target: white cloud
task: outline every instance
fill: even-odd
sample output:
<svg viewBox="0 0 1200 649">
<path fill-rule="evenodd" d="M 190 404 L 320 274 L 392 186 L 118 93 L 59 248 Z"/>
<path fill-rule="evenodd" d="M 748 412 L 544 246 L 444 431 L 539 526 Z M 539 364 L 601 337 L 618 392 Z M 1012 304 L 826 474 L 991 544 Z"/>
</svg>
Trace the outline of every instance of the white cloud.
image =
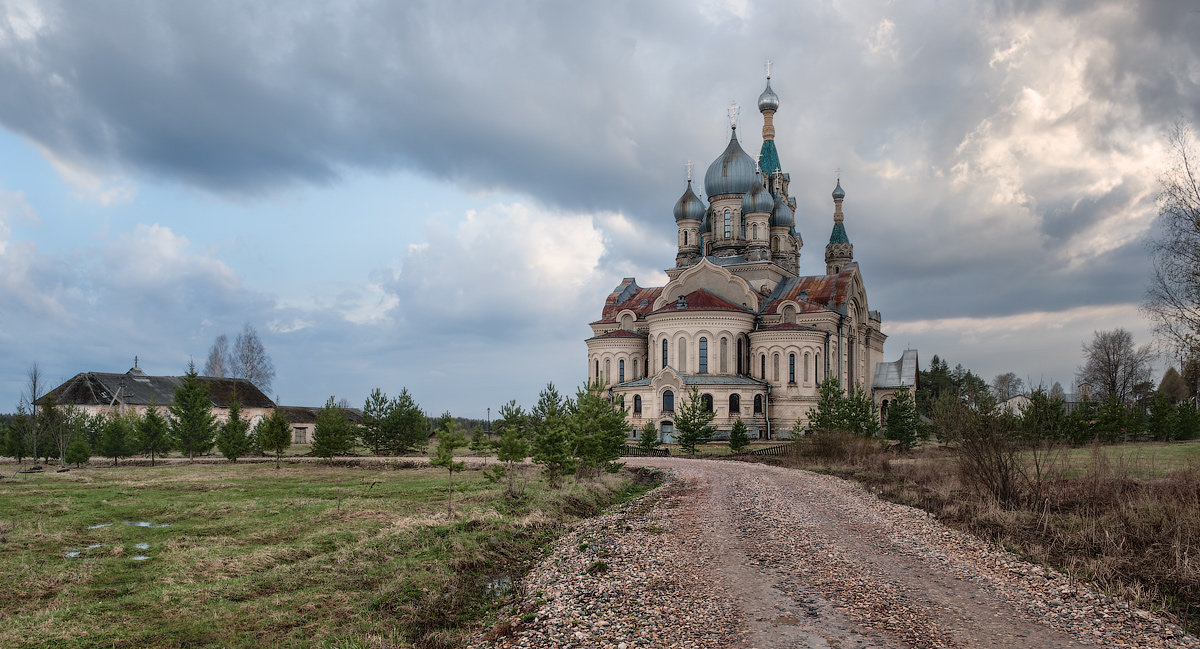
<svg viewBox="0 0 1200 649">
<path fill-rule="evenodd" d="M 136 198 L 138 191 L 137 185 L 129 178 L 115 173 L 98 171 L 90 168 L 88 164 L 69 160 L 46 147 L 37 144 L 38 149 L 57 172 L 73 189 L 73 197 L 77 200 L 97 203 L 106 207 L 111 207 L 132 202 Z"/>
</svg>

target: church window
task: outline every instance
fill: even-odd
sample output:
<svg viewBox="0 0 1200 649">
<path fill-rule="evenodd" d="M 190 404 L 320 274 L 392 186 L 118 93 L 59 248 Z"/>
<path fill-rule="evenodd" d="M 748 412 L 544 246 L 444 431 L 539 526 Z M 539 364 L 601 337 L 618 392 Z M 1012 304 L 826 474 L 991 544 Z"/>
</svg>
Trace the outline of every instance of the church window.
<svg viewBox="0 0 1200 649">
<path fill-rule="evenodd" d="M 625 380 L 625 359 L 621 359 L 619 362 L 619 378 L 618 382 L 623 383 Z"/>
<path fill-rule="evenodd" d="M 743 216 L 739 218 L 740 228 L 740 235 L 742 239 L 746 239 L 746 224 L 745 217 Z"/>
<path fill-rule="evenodd" d="M 636 415 L 640 415 L 642 412 L 642 400 L 640 395 L 635 395 L 633 405 L 633 413 Z"/>
<path fill-rule="evenodd" d="M 662 351 L 661 349 L 662 362 L 661 364 L 662 368 L 666 368 L 668 364 L 668 340 L 664 337 L 662 341 Z"/>
<path fill-rule="evenodd" d="M 606 385 L 611 376 L 611 360 L 606 360 L 604 364 L 604 375 L 603 375 Z"/>
<path fill-rule="evenodd" d="M 701 396 L 701 404 L 704 412 L 713 412 L 714 409 L 713 404 L 713 399 L 712 395 L 706 393 Z"/>
<path fill-rule="evenodd" d="M 663 394 L 663 411 L 674 412 L 674 396 L 673 391 L 668 389 Z"/>
<path fill-rule="evenodd" d="M 632 362 L 633 379 L 637 379 L 641 378 L 638 371 L 639 369 L 639 361 L 636 357 Z"/>
<path fill-rule="evenodd" d="M 761 353 L 760 358 L 760 379 L 766 380 L 766 355 Z"/>
<path fill-rule="evenodd" d="M 740 396 L 737 394 L 732 394 L 729 398 L 729 413 L 740 413 Z"/>
<path fill-rule="evenodd" d="M 722 337 L 720 341 L 720 365 L 719 369 L 722 374 L 728 373 L 728 338 Z"/>
<path fill-rule="evenodd" d="M 599 379 L 600 373 L 599 361 L 598 358 L 595 362 L 595 372 L 593 378 L 595 379 Z"/>
<path fill-rule="evenodd" d="M 889 401 L 885 399 L 882 401 L 881 408 L 881 417 L 882 423 L 886 424 L 887 416 L 889 405 Z"/>
<path fill-rule="evenodd" d="M 815 362 L 814 379 L 821 376 L 821 358 L 819 355 L 815 357 Z"/>
<path fill-rule="evenodd" d="M 803 359 L 803 370 L 802 379 L 804 382 L 808 382 L 810 378 L 809 371 L 809 353 L 805 352 Z"/>
<path fill-rule="evenodd" d="M 726 209 L 723 214 L 724 222 L 724 237 L 727 239 L 731 238 L 732 234 L 732 215 L 730 210 Z"/>
<path fill-rule="evenodd" d="M 699 350 L 698 365 L 700 373 L 708 373 L 708 342 L 706 337 L 701 337 L 699 340 Z"/>
<path fill-rule="evenodd" d="M 758 238 L 758 226 L 756 222 L 752 227 L 752 232 L 753 238 L 757 240 Z"/>
<path fill-rule="evenodd" d="M 684 230 L 683 235 L 683 243 L 685 246 L 688 245 L 688 232 Z"/>
<path fill-rule="evenodd" d="M 776 352 L 773 356 L 773 373 L 772 380 L 777 383 L 780 381 L 780 354 Z"/>
<path fill-rule="evenodd" d="M 712 243 L 710 242 L 706 242 L 705 245 L 705 252 L 706 256 L 711 256 L 712 252 Z"/>
<path fill-rule="evenodd" d="M 763 410 L 763 406 L 762 395 L 755 395 L 753 405 L 753 414 L 761 414 Z"/>
<path fill-rule="evenodd" d="M 794 384 L 796 375 L 796 358 L 794 352 L 789 355 L 789 383 Z"/>
<path fill-rule="evenodd" d="M 736 373 L 740 375 L 743 374 L 743 339 L 738 337 L 737 345 Z"/>
<path fill-rule="evenodd" d="M 779 248 L 779 239 L 780 238 L 776 237 L 772 239 L 772 244 L 771 248 L 773 252 L 778 252 Z"/>
</svg>

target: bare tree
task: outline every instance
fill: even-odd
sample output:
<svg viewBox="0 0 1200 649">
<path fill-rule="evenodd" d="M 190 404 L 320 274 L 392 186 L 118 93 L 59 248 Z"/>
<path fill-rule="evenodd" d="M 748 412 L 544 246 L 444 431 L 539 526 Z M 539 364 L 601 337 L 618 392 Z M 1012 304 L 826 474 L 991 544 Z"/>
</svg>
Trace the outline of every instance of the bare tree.
<svg viewBox="0 0 1200 649">
<path fill-rule="evenodd" d="M 27 373 L 27 392 L 24 396 L 31 410 L 30 427 L 32 457 L 36 463 L 38 456 L 39 428 L 37 402 L 41 397 L 42 384 L 38 362 L 34 362 L 30 367 Z"/>
<path fill-rule="evenodd" d="M 275 375 L 273 363 L 262 344 L 254 327 L 247 322 L 242 332 L 236 338 L 233 351 L 230 357 L 229 371 L 234 378 L 244 378 L 249 380 L 263 392 L 268 394 Z"/>
<path fill-rule="evenodd" d="M 992 388 L 997 400 L 1002 402 L 1017 395 L 1022 393 L 1024 389 L 1024 381 L 1018 377 L 1014 372 L 1008 372 L 996 376 L 992 382 Z"/>
<path fill-rule="evenodd" d="M 228 366 L 230 362 L 228 337 L 224 334 L 221 334 L 215 340 L 210 350 L 204 369 L 204 376 L 221 378 L 227 376 L 228 372 Z"/>
<path fill-rule="evenodd" d="M 1154 271 L 1142 309 L 1154 323 L 1156 333 L 1164 344 L 1186 356 L 1194 356 L 1200 353 L 1200 270 L 1200 208 L 1200 177 L 1195 138 L 1190 128 L 1178 123 L 1169 137 L 1176 164 L 1159 178 L 1159 236 L 1150 243 Z"/>
<path fill-rule="evenodd" d="M 1096 397 L 1101 400 L 1115 397 L 1120 403 L 1129 403 L 1142 385 L 1151 381 L 1153 351 L 1150 345 L 1135 347 L 1131 333 L 1121 327 L 1112 331 L 1094 332 L 1093 342 L 1083 345 L 1084 365 L 1077 372 L 1077 382 L 1090 384 Z"/>
</svg>

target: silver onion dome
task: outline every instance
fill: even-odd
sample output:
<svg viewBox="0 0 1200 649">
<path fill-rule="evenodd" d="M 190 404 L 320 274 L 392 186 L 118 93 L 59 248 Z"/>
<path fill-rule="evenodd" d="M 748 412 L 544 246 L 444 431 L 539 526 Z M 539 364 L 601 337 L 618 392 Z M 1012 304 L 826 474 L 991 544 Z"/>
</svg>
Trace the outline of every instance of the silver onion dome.
<svg viewBox="0 0 1200 649">
<path fill-rule="evenodd" d="M 761 213 L 770 213 L 774 206 L 774 201 L 772 196 L 764 187 L 761 179 L 761 175 L 756 175 L 756 179 L 749 191 L 744 195 L 741 205 L 742 214 Z"/>
<path fill-rule="evenodd" d="M 771 226 L 787 227 L 791 228 L 794 227 L 794 214 L 781 194 L 775 199 L 774 208 L 770 221 Z"/>
<path fill-rule="evenodd" d="M 832 193 L 833 199 L 837 200 L 841 200 L 845 198 L 845 193 L 840 184 L 840 178 L 839 178 L 836 186 Z"/>
<path fill-rule="evenodd" d="M 710 198 L 724 194 L 743 194 L 747 192 L 755 181 L 755 165 L 753 160 L 741 147 L 736 137 L 735 129 L 728 145 L 724 151 L 710 166 L 705 174 L 704 189 Z"/>
<path fill-rule="evenodd" d="M 758 99 L 758 108 L 760 112 L 768 110 L 778 110 L 779 104 L 779 98 L 772 89 L 768 78 L 766 87 Z"/>
<path fill-rule="evenodd" d="M 688 180 L 687 188 L 684 193 L 674 206 L 674 217 L 676 221 L 687 220 L 699 220 L 703 219 L 706 209 L 703 203 L 693 191 L 691 184 L 691 180 Z"/>
</svg>

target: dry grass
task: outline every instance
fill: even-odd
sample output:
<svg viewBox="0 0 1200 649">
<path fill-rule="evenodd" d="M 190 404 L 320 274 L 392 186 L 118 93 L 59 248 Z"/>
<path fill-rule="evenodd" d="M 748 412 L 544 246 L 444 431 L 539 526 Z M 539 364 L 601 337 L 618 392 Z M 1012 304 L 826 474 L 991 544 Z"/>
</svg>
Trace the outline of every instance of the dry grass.
<svg viewBox="0 0 1200 649">
<path fill-rule="evenodd" d="M 1038 562 L 1052 566 L 1150 608 L 1164 612 L 1195 632 L 1200 626 L 1200 502 L 1200 461 L 1178 459 L 1193 456 L 1194 448 L 1173 448 L 1193 445 L 1138 444 L 1080 449 L 1042 449 L 1038 455 L 1022 454 L 1018 469 L 1021 475 L 1039 477 L 1021 481 L 1018 495 L 1005 504 L 966 484 L 954 450 L 930 445 L 909 454 L 894 455 L 860 444 L 832 444 L 832 450 L 823 450 L 820 441 L 788 460 L 791 464 L 824 471 L 865 482 L 887 499 L 927 509 L 942 521 L 994 540 Z M 1041 471 L 1033 469 L 1035 458 Z"/>
</svg>

